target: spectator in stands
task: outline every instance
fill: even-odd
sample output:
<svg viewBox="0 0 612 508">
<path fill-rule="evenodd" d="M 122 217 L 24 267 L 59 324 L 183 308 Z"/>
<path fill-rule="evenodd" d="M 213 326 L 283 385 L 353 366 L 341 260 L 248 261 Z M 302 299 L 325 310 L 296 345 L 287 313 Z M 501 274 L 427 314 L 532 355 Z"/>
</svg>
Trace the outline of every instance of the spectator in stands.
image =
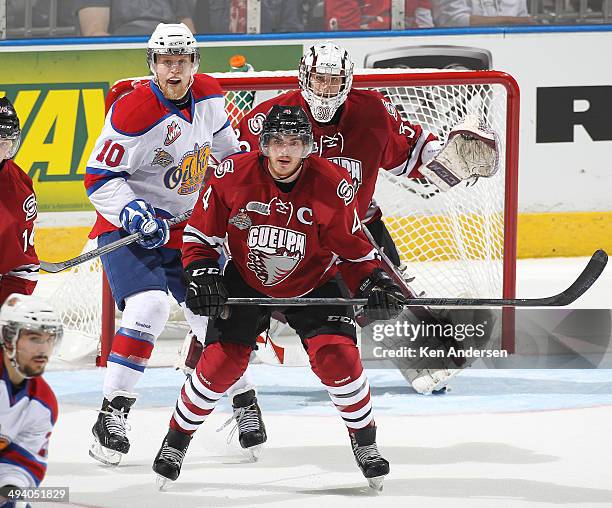
<svg viewBox="0 0 612 508">
<path fill-rule="evenodd" d="M 194 16 L 195 27 L 196 29 L 194 33 L 206 34 L 225 33 L 235 32 L 230 29 L 230 21 L 232 6 L 235 0 L 198 0 L 195 7 Z"/>
<path fill-rule="evenodd" d="M 184 23 L 190 30 L 195 31 L 194 23 L 192 18 L 193 4 L 191 0 L 144 0 L 132 1 L 108 0 L 75 0 L 75 11 L 78 18 L 81 34 L 87 36 L 130 35 L 151 35 L 158 23 Z"/>
<path fill-rule="evenodd" d="M 325 24 L 327 30 L 386 30 L 391 29 L 391 0 L 325 0 Z M 428 0 L 405 0 L 405 28 L 426 28 L 433 27 L 432 16 Z"/>
<path fill-rule="evenodd" d="M 31 0 L 30 4 L 31 8 L 31 28 L 40 29 L 49 27 L 48 33 L 42 33 L 38 29 L 35 34 L 24 33 L 25 25 L 25 18 L 26 2 L 23 0 L 6 0 L 6 25 L 10 36 L 48 36 L 60 33 L 64 35 L 74 34 L 76 31 L 74 26 L 75 22 L 73 14 L 73 0 L 65 0 L 58 2 L 55 22 L 56 32 L 52 33 L 50 28 L 51 22 L 50 4 L 49 1 L 37 0 Z M 60 27 L 59 31 L 56 27 Z"/>
<path fill-rule="evenodd" d="M 197 33 L 246 33 L 246 0 L 198 0 L 195 10 L 196 28 Z M 261 0 L 260 17 L 260 33 L 289 32 L 295 33 L 304 31 L 304 12 L 302 6 L 303 0 Z"/>
<path fill-rule="evenodd" d="M 261 33 L 290 32 L 295 33 L 302 32 L 304 28 L 302 0 L 262 0 L 261 13 Z"/>
<path fill-rule="evenodd" d="M 530 24 L 534 23 L 527 10 L 526 0 L 430 0 L 431 2 L 434 24 L 439 27 L 510 25 Z"/>
</svg>

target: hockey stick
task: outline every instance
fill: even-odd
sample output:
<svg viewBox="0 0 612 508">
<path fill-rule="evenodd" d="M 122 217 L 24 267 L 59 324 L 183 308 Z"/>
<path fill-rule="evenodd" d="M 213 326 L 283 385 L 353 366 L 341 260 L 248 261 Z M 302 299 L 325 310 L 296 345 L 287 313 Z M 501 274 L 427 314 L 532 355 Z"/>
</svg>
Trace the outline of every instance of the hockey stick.
<svg viewBox="0 0 612 508">
<path fill-rule="evenodd" d="M 597 250 L 593 255 L 582 272 L 567 289 L 553 296 L 538 298 L 497 299 L 493 298 L 413 298 L 404 304 L 406 307 L 423 306 L 452 307 L 456 306 L 525 307 L 553 307 L 569 305 L 588 290 L 599 277 L 607 264 L 608 256 L 604 250 Z M 335 299 L 321 298 L 229 298 L 227 305 L 240 305 L 289 306 L 322 305 L 367 305 L 367 299 L 357 298 L 349 299 L 339 298 Z"/>
<path fill-rule="evenodd" d="M 380 256 L 382 261 L 385 266 L 385 270 L 401 288 L 404 296 L 412 301 L 418 294 L 411 288 L 408 283 L 415 279 L 405 280 L 401 273 L 395 265 L 386 254 L 381 246 L 378 245 L 372 234 L 369 230 L 366 225 L 362 223 L 362 230 L 370 243 L 377 251 Z M 433 317 L 430 310 L 422 306 L 415 306 L 411 307 L 411 312 L 420 320 L 429 322 Z M 368 315 L 363 315 L 357 318 L 358 322 L 362 327 L 368 324 L 369 320 Z"/>
<path fill-rule="evenodd" d="M 389 258 L 381 247 L 377 243 L 365 224 L 362 223 L 362 229 L 367 239 L 379 254 L 387 272 L 391 275 L 395 282 L 402 288 L 404 295 L 408 298 L 416 295 L 416 292 L 412 289 L 394 264 Z M 411 281 L 415 279 L 410 279 Z"/>
<path fill-rule="evenodd" d="M 49 273 L 57 273 L 81 264 L 96 258 L 102 255 L 113 251 L 121 247 L 129 245 L 139 240 L 144 235 L 140 232 L 126 236 L 126 237 L 106 245 L 84 253 L 74 258 L 65 261 L 54 263 L 50 262 L 40 261 L 40 265 L 41 269 Z M 192 210 L 190 210 L 181 214 L 166 221 L 170 227 L 186 220 L 191 216 Z"/>
</svg>

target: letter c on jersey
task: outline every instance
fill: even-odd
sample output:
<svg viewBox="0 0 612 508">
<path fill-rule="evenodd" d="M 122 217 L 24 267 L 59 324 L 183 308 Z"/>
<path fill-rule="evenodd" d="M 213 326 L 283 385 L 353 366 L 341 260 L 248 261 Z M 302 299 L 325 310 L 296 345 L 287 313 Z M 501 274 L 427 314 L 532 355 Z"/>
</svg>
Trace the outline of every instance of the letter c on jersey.
<svg viewBox="0 0 612 508">
<path fill-rule="evenodd" d="M 297 217 L 299 222 L 306 225 L 312 225 L 314 221 L 310 220 L 307 220 L 305 216 L 308 214 L 309 218 L 312 219 L 312 209 L 305 207 L 300 207 L 297 212 Z"/>
</svg>

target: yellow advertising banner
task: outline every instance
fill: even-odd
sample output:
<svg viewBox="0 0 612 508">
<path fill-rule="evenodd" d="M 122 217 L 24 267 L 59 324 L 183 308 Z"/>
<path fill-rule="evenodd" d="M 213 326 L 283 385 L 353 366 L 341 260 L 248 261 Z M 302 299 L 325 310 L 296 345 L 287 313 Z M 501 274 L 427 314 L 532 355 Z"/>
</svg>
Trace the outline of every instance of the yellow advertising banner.
<svg viewBox="0 0 612 508">
<path fill-rule="evenodd" d="M 145 49 L 114 49 L 92 49 L 57 51 L 36 51 L 32 49 L 16 52 L 4 52 L 0 57 L 0 65 L 5 70 L 0 78 L 0 96 L 6 95 L 14 104 L 20 118 L 22 130 L 22 145 L 15 159 L 18 165 L 33 178 L 40 212 L 92 210 L 82 183 L 87 160 L 103 125 L 105 116 L 104 99 L 110 85 L 121 79 L 149 74 Z M 201 48 L 202 63 L 200 72 L 229 71 L 228 59 L 239 52 L 258 70 L 272 70 L 295 69 L 302 53 L 302 44 L 266 46 L 234 46 Z"/>
</svg>

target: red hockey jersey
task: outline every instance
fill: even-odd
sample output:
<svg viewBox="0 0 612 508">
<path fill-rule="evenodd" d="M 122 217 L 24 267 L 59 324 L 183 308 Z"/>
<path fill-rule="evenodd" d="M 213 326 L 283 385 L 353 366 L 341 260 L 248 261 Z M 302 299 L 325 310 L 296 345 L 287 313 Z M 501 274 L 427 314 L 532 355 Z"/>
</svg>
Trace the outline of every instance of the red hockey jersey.
<svg viewBox="0 0 612 508">
<path fill-rule="evenodd" d="M 304 160 L 304 167 L 295 185 L 289 193 L 281 192 L 267 170 L 267 161 L 259 151 L 230 156 L 216 168 L 202 192 L 183 235 L 183 262 L 185 267 L 195 260 L 208 259 L 217 260 L 224 245 L 243 279 L 256 290 L 271 297 L 294 297 L 303 295 L 329 280 L 339 268 L 347 285 L 354 291 L 362 280 L 380 265 L 375 251 L 366 239 L 356 214 L 353 188 L 340 168 L 317 156 L 311 156 Z"/>
<path fill-rule="evenodd" d="M 11 293 L 32 294 L 38 279 L 39 263 L 34 246 L 34 222 L 37 216 L 37 205 L 31 178 L 25 173 L 10 159 L 0 163 L 0 305 Z"/>
<path fill-rule="evenodd" d="M 419 126 L 402 121 L 395 107 L 383 95 L 376 91 L 353 89 L 347 97 L 338 124 L 321 125 L 315 122 L 310 113 L 309 107 L 299 91 L 288 92 L 261 103 L 242 119 L 237 130 L 242 149 L 256 150 L 265 117 L 273 105 L 301 105 L 308 115 L 312 125 L 317 154 L 344 168 L 349 172 L 356 194 L 359 217 L 367 222 L 381 215 L 377 207 L 367 212 L 374 194 L 379 167 L 388 170 L 397 176 L 422 177 L 418 170 L 422 163 L 422 150 L 426 143 L 437 139 L 431 132 L 425 131 Z"/>
</svg>

